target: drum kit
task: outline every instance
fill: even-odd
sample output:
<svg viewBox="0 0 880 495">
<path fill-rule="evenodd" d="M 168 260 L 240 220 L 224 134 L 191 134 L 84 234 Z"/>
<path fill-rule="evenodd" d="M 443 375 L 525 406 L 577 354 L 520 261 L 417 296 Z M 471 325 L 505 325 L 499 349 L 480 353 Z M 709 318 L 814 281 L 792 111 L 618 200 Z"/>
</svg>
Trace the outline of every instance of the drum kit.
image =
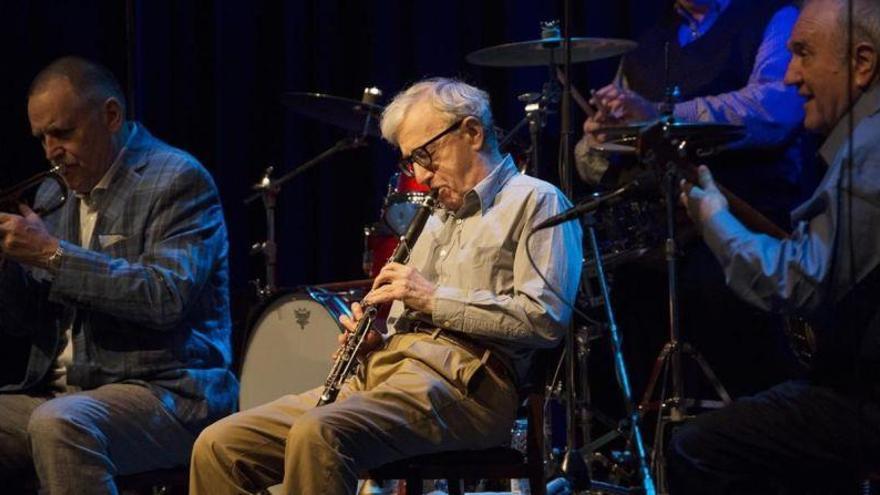
<svg viewBox="0 0 880 495">
<path fill-rule="evenodd" d="M 352 134 L 284 176 L 274 179 L 270 167 L 245 203 L 261 199 L 266 213 L 267 239 L 252 247 L 252 252 L 264 255 L 266 280 L 255 282 L 261 302 L 249 320 L 241 372 L 241 409 L 245 409 L 321 384 L 329 368 L 329 357 L 338 345 L 336 337 L 342 330 L 337 317 L 349 313 L 349 303 L 359 300 L 370 288 L 370 279 L 283 290 L 276 286 L 275 265 L 277 248 L 274 237 L 274 204 L 283 184 L 336 154 L 367 145 L 369 139 L 380 135 L 378 124 L 383 107 L 377 102 L 382 92 L 375 88 L 366 88 L 361 101 L 319 93 L 293 92 L 282 95 L 281 103 L 293 112 L 348 131 Z M 594 193 L 578 205 L 588 244 L 583 287 L 599 287 L 599 295 L 587 297 L 589 308 L 579 308 L 581 314 L 604 307 L 605 324 L 577 328 L 574 333 L 582 331 L 611 333 L 616 371 L 629 416 L 621 421 L 618 435 L 625 438 L 633 476 L 622 485 L 590 478 L 590 493 L 656 493 L 652 475 L 660 478 L 656 461 L 649 472 L 639 426 L 645 409 L 635 407 L 629 387 L 603 267 L 621 265 L 665 245 L 670 266 L 670 298 L 674 298 L 675 221 L 678 179 L 686 174 L 683 163 L 706 156 L 742 136 L 742 129 L 731 125 L 679 122 L 668 114 L 655 121 L 605 127 L 600 132 L 606 136 L 607 150 L 634 155 L 656 175 L 652 192 L 638 195 Z M 556 24 L 542 23 L 542 39 L 494 46 L 473 52 L 466 57 L 471 64 L 494 67 L 548 66 L 549 77 L 540 93 L 533 93 L 526 103 L 525 118 L 498 142 L 508 143 L 511 135 L 528 124 L 531 133 L 531 171 L 540 170 L 535 162 L 541 129 L 559 101 L 559 67 L 564 61 L 564 41 Z M 405 175 L 394 174 L 389 180 L 377 221 L 364 227 L 363 271 L 367 277 L 376 277 L 429 190 Z M 567 477 L 590 476 L 594 454 L 587 424 L 575 434 L 569 429 L 567 455 L 555 468 Z M 659 423 L 664 409 L 677 419 L 683 414 L 680 362 L 685 345 L 678 341 L 677 322 L 670 323 L 670 341 L 662 359 L 671 366 L 672 396 L 660 396 Z M 636 47 L 633 41 L 614 39 L 570 38 L 570 61 L 580 63 L 622 55 Z M 579 406 L 587 402 L 570 378 L 565 385 L 552 384 L 561 401 Z M 591 417 L 590 413 L 569 408 L 569 418 Z M 584 467 L 571 466 L 573 454 Z M 568 351 L 576 362 L 580 352 Z M 654 457 L 660 457 L 655 444 Z"/>
</svg>

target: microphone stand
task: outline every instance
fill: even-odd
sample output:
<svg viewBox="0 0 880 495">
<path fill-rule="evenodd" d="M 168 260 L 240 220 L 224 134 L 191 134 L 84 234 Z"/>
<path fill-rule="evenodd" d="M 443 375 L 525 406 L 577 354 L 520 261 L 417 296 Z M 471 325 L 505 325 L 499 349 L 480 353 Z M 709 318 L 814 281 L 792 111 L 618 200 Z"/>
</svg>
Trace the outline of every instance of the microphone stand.
<svg viewBox="0 0 880 495">
<path fill-rule="evenodd" d="M 622 345 L 615 316 L 611 302 L 610 293 L 594 226 L 596 221 L 592 212 L 586 216 L 586 226 L 595 266 L 595 270 L 607 321 L 607 326 L 611 342 L 616 376 L 627 414 L 630 436 L 629 440 L 635 449 L 642 486 L 641 488 L 626 488 L 592 479 L 592 487 L 600 492 L 655 495 L 655 487 L 647 460 L 646 451 L 640 426 L 640 414 L 634 403 L 629 377 L 622 351 Z"/>
</svg>

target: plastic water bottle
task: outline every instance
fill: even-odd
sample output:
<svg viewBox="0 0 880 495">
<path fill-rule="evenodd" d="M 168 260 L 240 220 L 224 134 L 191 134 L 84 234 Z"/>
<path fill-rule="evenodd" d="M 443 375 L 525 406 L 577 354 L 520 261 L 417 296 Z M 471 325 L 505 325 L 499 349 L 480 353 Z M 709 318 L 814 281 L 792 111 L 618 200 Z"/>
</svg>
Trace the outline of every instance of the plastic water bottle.
<svg viewBox="0 0 880 495">
<path fill-rule="evenodd" d="M 524 418 L 516 419 L 511 431 L 511 447 L 522 452 L 525 456 L 527 448 L 527 439 L 528 421 Z M 528 479 L 511 479 L 510 483 L 511 489 L 511 493 L 517 495 L 530 495 L 530 487 Z"/>
</svg>

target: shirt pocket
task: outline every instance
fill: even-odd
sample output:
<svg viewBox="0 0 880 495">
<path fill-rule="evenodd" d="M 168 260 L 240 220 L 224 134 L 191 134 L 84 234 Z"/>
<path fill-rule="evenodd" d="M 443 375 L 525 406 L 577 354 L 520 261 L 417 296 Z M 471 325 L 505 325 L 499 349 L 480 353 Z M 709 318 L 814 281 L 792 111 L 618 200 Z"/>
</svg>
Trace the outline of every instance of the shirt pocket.
<svg viewBox="0 0 880 495">
<path fill-rule="evenodd" d="M 454 274 L 454 278 L 448 279 L 449 284 L 464 289 L 484 289 L 494 286 L 492 282 L 499 267 L 498 261 L 499 257 L 499 246 L 476 241 L 462 246 L 449 256 L 446 263 L 447 271 Z"/>
<path fill-rule="evenodd" d="M 102 234 L 98 236 L 98 241 L 101 251 L 115 258 L 127 258 L 132 261 L 143 252 L 143 236 L 139 234 L 132 234 L 121 232 L 120 233 Z"/>
</svg>

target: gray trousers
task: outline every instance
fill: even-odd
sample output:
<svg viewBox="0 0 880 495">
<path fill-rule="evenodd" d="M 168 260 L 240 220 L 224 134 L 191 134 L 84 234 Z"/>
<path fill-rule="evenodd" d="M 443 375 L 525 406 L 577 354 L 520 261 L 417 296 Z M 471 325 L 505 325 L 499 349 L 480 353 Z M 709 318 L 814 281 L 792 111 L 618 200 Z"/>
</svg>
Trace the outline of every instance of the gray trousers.
<svg viewBox="0 0 880 495">
<path fill-rule="evenodd" d="M 359 471 L 405 457 L 437 451 L 497 446 L 510 437 L 510 429 L 516 414 L 517 391 L 507 378 L 497 376 L 482 363 L 480 358 L 450 344 L 420 333 L 396 335 L 390 339 L 385 348 L 370 354 L 365 375 L 351 380 L 342 388 L 336 402 L 315 408 L 321 389 L 282 398 L 264 405 L 229 416 L 206 428 L 199 437 L 193 449 L 190 482 L 190 495 L 215 495 L 252 493 L 281 482 L 284 493 L 298 495 L 316 494 L 341 495 L 354 493 Z"/>
<path fill-rule="evenodd" d="M 0 481 L 13 478 L 34 469 L 40 485 L 40 493 L 57 494 L 117 494 L 113 476 L 186 465 L 194 438 L 164 406 L 148 388 L 134 384 L 110 384 L 86 391 L 61 393 L 48 392 L 44 395 L 0 394 Z"/>
</svg>

